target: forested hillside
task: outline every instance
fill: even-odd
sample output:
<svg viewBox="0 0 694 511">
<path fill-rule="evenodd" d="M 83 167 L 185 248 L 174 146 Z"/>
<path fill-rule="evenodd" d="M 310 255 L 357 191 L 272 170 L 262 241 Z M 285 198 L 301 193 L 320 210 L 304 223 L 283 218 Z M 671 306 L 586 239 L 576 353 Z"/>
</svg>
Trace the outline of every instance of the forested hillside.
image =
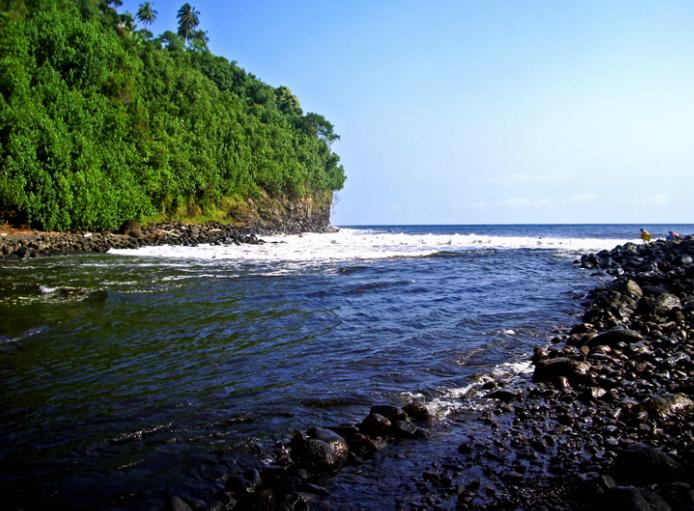
<svg viewBox="0 0 694 511">
<path fill-rule="evenodd" d="M 317 113 L 303 113 L 297 98 L 285 87 L 271 87 L 226 59 L 208 52 L 206 33 L 198 28 L 199 13 L 187 3 L 178 10 L 179 26 L 156 37 L 146 29 L 157 13 L 148 1 L 133 15 L 119 11 L 119 2 L 96 0 L 0 0 L 0 221 L 50 230 L 115 229 L 128 219 L 179 217 L 205 215 L 219 219 L 234 205 L 251 199 L 323 197 L 342 187 L 345 177 L 338 158 L 329 145 L 338 138 L 329 122 Z M 162 2 L 155 8 L 179 9 L 169 2 Z"/>
</svg>

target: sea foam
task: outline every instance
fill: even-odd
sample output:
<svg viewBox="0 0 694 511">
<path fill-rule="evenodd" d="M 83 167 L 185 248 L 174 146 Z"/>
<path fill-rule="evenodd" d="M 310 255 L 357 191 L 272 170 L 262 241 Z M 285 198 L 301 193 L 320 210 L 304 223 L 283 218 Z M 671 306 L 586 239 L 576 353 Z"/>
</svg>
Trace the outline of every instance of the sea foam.
<svg viewBox="0 0 694 511">
<path fill-rule="evenodd" d="M 110 249 L 108 254 L 181 259 L 255 261 L 315 262 L 345 260 L 367 260 L 402 257 L 425 257 L 440 253 L 451 254 L 470 250 L 538 249 L 553 250 L 570 253 L 606 250 L 631 240 L 588 238 L 532 237 L 514 236 L 496 236 L 472 234 L 424 234 L 398 233 L 361 229 L 342 229 L 335 233 L 314 233 L 295 235 L 263 236 L 266 243 L 258 245 L 247 244 L 237 245 L 200 245 L 193 247 L 164 245 L 143 247 L 136 249 Z"/>
</svg>

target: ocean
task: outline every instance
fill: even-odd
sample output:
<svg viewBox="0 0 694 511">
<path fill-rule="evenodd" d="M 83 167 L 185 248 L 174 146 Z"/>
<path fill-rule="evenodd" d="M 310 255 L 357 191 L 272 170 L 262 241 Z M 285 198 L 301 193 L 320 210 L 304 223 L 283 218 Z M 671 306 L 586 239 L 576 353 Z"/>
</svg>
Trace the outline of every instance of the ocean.
<svg viewBox="0 0 694 511">
<path fill-rule="evenodd" d="M 206 499 L 216 492 L 226 473 L 250 457 L 267 457 L 276 441 L 311 425 L 332 425 L 361 419 L 375 403 L 403 404 L 416 396 L 440 419 L 433 448 L 460 437 L 460 414 L 475 405 L 476 389 L 490 378 L 528 378 L 532 349 L 575 322 L 585 293 L 609 277 L 573 266 L 576 257 L 630 241 L 640 243 L 638 225 L 358 226 L 341 228 L 338 233 L 264 237 L 264 245 L 177 247 L 155 247 L 112 251 L 104 255 L 81 255 L 0 263 L 0 482 L 6 501 L 20 503 L 26 508 L 115 509 L 151 509 L 162 496 L 173 493 Z M 351 490 L 368 506 L 388 505 L 389 493 L 399 482 L 369 486 L 363 474 L 340 475 L 341 491 L 334 491 L 334 506 L 347 508 Z M 657 238 L 671 230 L 692 234 L 694 225 L 646 225 Z M 397 462 L 389 454 L 370 468 L 397 473 Z"/>
</svg>

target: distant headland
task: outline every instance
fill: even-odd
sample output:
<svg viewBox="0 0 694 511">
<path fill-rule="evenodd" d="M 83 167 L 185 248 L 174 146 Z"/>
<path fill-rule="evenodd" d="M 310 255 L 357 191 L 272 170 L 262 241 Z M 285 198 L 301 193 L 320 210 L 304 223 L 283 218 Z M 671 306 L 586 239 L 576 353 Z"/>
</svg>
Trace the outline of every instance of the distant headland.
<svg viewBox="0 0 694 511">
<path fill-rule="evenodd" d="M 178 11 L 178 29 L 155 36 L 147 29 L 158 14 L 147 1 L 134 15 L 115 9 L 121 3 L 96 0 L 31 3 L 24 0 L 9 0 L 0 4 L 0 67 L 0 170 L 0 223 L 45 231 L 116 231 L 130 221 L 152 224 L 174 221 L 202 223 L 213 220 L 240 228 L 261 227 L 267 230 L 327 229 L 333 192 L 342 188 L 346 176 L 338 155 L 330 147 L 339 138 L 329 120 L 316 113 L 304 113 L 297 98 L 286 86 L 272 87 L 225 58 L 209 52 L 206 33 L 199 28 L 199 11 L 185 3 Z"/>
</svg>

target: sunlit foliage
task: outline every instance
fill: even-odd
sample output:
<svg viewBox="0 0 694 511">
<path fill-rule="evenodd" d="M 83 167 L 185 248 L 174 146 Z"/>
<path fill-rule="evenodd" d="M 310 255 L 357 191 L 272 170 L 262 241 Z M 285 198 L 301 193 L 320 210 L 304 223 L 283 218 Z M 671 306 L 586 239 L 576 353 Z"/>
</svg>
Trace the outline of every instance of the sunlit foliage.
<svg viewBox="0 0 694 511">
<path fill-rule="evenodd" d="M 329 146 L 337 137 L 331 124 L 317 113 L 304 114 L 296 97 L 285 87 L 268 86 L 230 61 L 208 52 L 205 34 L 197 29 L 198 12 L 188 4 L 179 10 L 179 21 L 187 19 L 184 33 L 167 32 L 155 38 L 144 28 L 138 30 L 134 16 L 116 11 L 119 2 L 99 0 L 0 0 L 0 220 L 54 230 L 113 229 L 129 219 L 158 214 L 168 215 L 185 210 L 218 210 L 229 197 L 242 200 L 260 195 L 297 197 L 341 188 L 345 178 L 339 158 Z M 149 1 L 138 10 L 137 19 L 148 25 L 157 14 Z"/>
</svg>

